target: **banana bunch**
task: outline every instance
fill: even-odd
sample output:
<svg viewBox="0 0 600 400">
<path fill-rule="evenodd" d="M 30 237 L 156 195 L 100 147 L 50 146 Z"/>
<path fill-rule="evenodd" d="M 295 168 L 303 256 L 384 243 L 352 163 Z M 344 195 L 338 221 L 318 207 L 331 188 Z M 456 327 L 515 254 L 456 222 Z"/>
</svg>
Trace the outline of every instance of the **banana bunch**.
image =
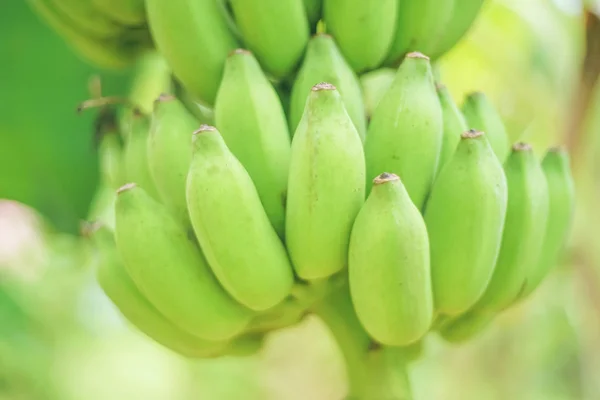
<svg viewBox="0 0 600 400">
<path fill-rule="evenodd" d="M 100 142 L 102 180 L 116 192 L 111 223 L 89 225 L 85 232 L 95 245 L 98 282 L 128 321 L 159 343 L 189 358 L 252 354 L 259 350 L 266 334 L 297 323 L 323 306 L 334 293 L 343 293 L 360 326 L 377 345 L 397 347 L 418 358 L 423 337 L 434 330 L 451 343 L 466 340 L 489 325 L 498 313 L 524 300 L 539 285 L 560 256 L 571 223 L 574 198 L 568 155 L 560 149 L 550 149 L 540 163 L 527 143 L 511 144 L 499 113 L 483 92 L 469 95 L 460 108 L 445 87 L 434 79 L 429 57 L 415 51 L 407 54 L 398 68 L 385 68 L 357 76 L 330 35 L 317 34 L 309 40 L 306 57 L 286 97 L 281 86 L 269 79 L 272 70 L 262 66 L 259 54 L 240 48 L 227 52 L 210 122 L 193 114 L 177 93 L 157 96 L 150 113 L 126 107 L 120 123 L 106 124 Z"/>
<path fill-rule="evenodd" d="M 140 55 L 153 46 L 146 22 L 145 0 L 28 0 L 31 7 L 39 16 L 80 54 L 87 60 L 100 67 L 110 69 L 120 69 L 131 65 Z"/>
</svg>

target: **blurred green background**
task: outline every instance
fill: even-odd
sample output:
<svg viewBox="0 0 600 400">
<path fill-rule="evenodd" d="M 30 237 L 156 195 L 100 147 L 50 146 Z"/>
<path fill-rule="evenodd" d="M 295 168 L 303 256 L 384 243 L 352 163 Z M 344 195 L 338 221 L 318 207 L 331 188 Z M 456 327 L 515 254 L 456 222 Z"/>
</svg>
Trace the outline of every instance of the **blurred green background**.
<svg viewBox="0 0 600 400">
<path fill-rule="evenodd" d="M 80 58 L 20 0 L 5 0 L 0 17 L 0 200 L 0 238 L 0 400 L 216 399 L 341 400 L 346 388 L 345 373 L 339 352 L 325 327 L 315 318 L 309 318 L 299 326 L 271 334 L 262 353 L 251 357 L 190 362 L 163 349 L 127 326 L 94 282 L 86 244 L 76 238 L 80 220 L 87 218 L 95 198 L 98 182 L 97 154 L 93 144 L 93 113 L 76 114 L 76 105 L 90 96 L 88 81 L 95 74 L 102 78 L 103 94 L 124 95 L 130 89 L 132 71 L 112 72 L 98 70 Z M 578 196 L 575 226 L 563 262 L 529 301 L 497 319 L 491 327 L 466 345 L 450 346 L 434 336 L 427 339 L 425 357 L 410 368 L 416 399 L 431 400 L 554 400 L 600 400 L 600 161 L 600 93 L 594 86 L 599 55 L 586 42 L 600 41 L 597 18 L 584 14 L 581 2 L 574 0 L 490 0 L 467 37 L 440 61 L 441 77 L 458 101 L 469 91 L 482 90 L 489 94 L 504 116 L 512 139 L 530 141 L 540 156 L 550 145 L 565 144 L 571 149 Z"/>
</svg>

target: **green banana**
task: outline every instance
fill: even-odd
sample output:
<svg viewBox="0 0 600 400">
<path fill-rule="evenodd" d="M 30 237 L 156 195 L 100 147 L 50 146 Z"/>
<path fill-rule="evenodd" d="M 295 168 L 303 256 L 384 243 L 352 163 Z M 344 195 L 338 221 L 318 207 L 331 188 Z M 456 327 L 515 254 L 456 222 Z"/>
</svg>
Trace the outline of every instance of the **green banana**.
<svg viewBox="0 0 600 400">
<path fill-rule="evenodd" d="M 217 129 L 209 126 L 202 126 L 193 136 L 193 155 L 187 182 L 187 202 L 192 224 L 199 242 L 214 273 L 225 289 L 239 302 L 256 311 L 263 311 L 276 305 L 289 295 L 294 281 L 293 271 L 284 247 L 277 234 L 271 225 L 252 180 L 242 165 L 229 150 Z"/>
<path fill-rule="evenodd" d="M 473 23 L 479 13 L 485 0 L 454 0 L 453 8 L 449 22 L 445 25 L 444 34 L 430 50 L 430 55 L 432 59 L 437 59 L 451 49 L 467 32 Z"/>
<path fill-rule="evenodd" d="M 117 252 L 116 246 L 113 235 L 106 227 L 101 227 L 90 233 L 96 252 L 96 277 L 101 288 L 127 320 L 143 333 L 164 346 L 178 353 L 188 357 L 206 357 L 219 355 L 228 344 L 224 341 L 209 341 L 196 337 L 172 324 L 150 303 L 138 289 L 127 273 Z"/>
<path fill-rule="evenodd" d="M 171 215 L 167 208 L 154 200 L 140 187 L 133 184 L 128 184 L 119 189 L 115 207 L 116 221 L 115 231 L 117 247 L 128 273 L 139 289 L 157 309 L 177 326 L 197 336 L 210 340 L 226 340 L 243 331 L 252 317 L 252 313 L 229 297 L 213 276 L 200 251 L 184 226 L 178 223 Z"/>
<path fill-rule="evenodd" d="M 441 337 L 449 343 L 457 344 L 462 343 L 474 337 L 479 334 L 488 327 L 497 315 L 493 313 L 487 313 L 467 312 L 467 313 L 458 317 L 447 321 L 438 331 Z"/>
<path fill-rule="evenodd" d="M 485 94 L 481 92 L 476 92 L 467 96 L 463 105 L 462 110 L 465 117 L 469 128 L 484 131 L 494 151 L 501 163 L 504 163 L 510 151 L 509 137 L 501 117 Z"/>
<path fill-rule="evenodd" d="M 433 186 L 424 214 L 430 239 L 432 283 L 436 310 L 439 314 L 453 316 L 459 315 L 471 308 L 482 295 L 491 278 L 500 248 L 507 204 L 507 184 L 502 167 L 485 136 L 482 132 L 471 130 L 463 134 L 453 157 L 442 170 Z"/>
<path fill-rule="evenodd" d="M 344 101 L 344 105 L 363 141 L 366 129 L 366 119 L 359 80 L 340 52 L 331 36 L 323 34 L 316 34 L 309 42 L 304 60 L 292 87 L 289 121 L 292 135 L 296 129 L 303 115 L 307 100 L 313 86 L 322 82 L 329 82 L 337 88 Z"/>
<path fill-rule="evenodd" d="M 70 21 L 73 27 L 77 27 L 86 34 L 92 37 L 100 39 L 117 37 L 124 30 L 120 25 L 107 18 L 101 13 L 96 10 L 90 0 L 48 0 L 48 4 L 52 5 L 57 13 L 61 13 L 65 19 Z"/>
<path fill-rule="evenodd" d="M 522 143 L 516 143 L 504 166 L 508 190 L 508 201 L 506 217 L 500 251 L 492 278 L 483 296 L 473 308 L 480 311 L 498 312 L 508 307 L 517 298 L 524 288 L 531 269 L 538 263 L 541 253 L 548 213 L 548 189 L 544 173 L 530 145 Z"/>
<path fill-rule="evenodd" d="M 366 331 L 377 341 L 383 344 L 393 346 L 407 346 L 421 339 L 429 329 L 433 319 L 433 302 L 430 271 L 429 246 L 426 226 L 418 209 L 412 202 L 403 184 L 395 174 L 383 173 L 374 179 L 372 191 L 358 215 L 351 234 L 349 254 L 348 275 L 352 300 L 358 317 Z"/>
<path fill-rule="evenodd" d="M 575 203 L 575 192 L 573 178 L 571 174 L 569 157 L 567 152 L 560 148 L 552 148 L 547 153 L 542 162 L 542 166 L 548 186 L 549 208 L 547 226 L 543 241 L 541 255 L 537 263 L 531 268 L 524 291 L 521 298 L 528 296 L 542 281 L 556 263 L 564 249 L 571 227 Z"/>
<path fill-rule="evenodd" d="M 138 59 L 134 73 L 134 77 L 131 84 L 128 97 L 130 102 L 138 107 L 144 113 L 150 115 L 154 109 L 155 101 L 160 94 L 165 93 L 174 93 L 173 82 L 170 69 L 163 57 L 158 52 L 154 51 L 145 54 Z"/>
<path fill-rule="evenodd" d="M 396 70 L 391 68 L 381 68 L 364 74 L 360 76 L 360 80 L 363 96 L 363 100 L 367 119 L 370 119 L 374 113 L 380 101 L 391 86 L 396 75 Z"/>
<path fill-rule="evenodd" d="M 300 322 L 305 315 L 308 314 L 308 310 L 301 304 L 293 299 L 285 299 L 284 301 L 266 312 L 260 314 L 253 318 L 249 325 L 246 329 L 246 333 L 266 333 L 291 326 Z"/>
<path fill-rule="evenodd" d="M 190 92 L 194 96 L 210 105 L 214 104 L 226 57 L 229 52 L 238 47 L 235 38 L 228 28 L 225 18 L 221 12 L 220 6 L 216 0 L 146 0 L 146 7 L 149 26 L 155 43 L 158 49 L 163 55 L 172 69 L 174 74 Z"/>
<path fill-rule="evenodd" d="M 452 157 L 460 140 L 461 134 L 468 129 L 466 121 L 463 115 L 457 105 L 454 101 L 448 89 L 443 85 L 437 85 L 437 94 L 441 104 L 443 119 L 443 138 L 438 167 L 438 174 L 442 168 Z"/>
<path fill-rule="evenodd" d="M 311 32 L 315 32 L 317 24 L 321 18 L 321 14 L 324 0 L 303 0 L 303 2 L 307 18 L 309 22 L 311 28 Z"/>
<path fill-rule="evenodd" d="M 324 0 L 323 13 L 328 32 L 334 37 L 343 55 L 355 71 L 360 72 L 378 67 L 383 61 L 386 56 L 395 34 L 398 0 L 383 0 L 375 1 L 353 0 Z"/>
<path fill-rule="evenodd" d="M 308 99 L 304 115 L 293 138 L 287 202 L 286 227 L 286 245 L 297 275 L 306 280 L 325 278 L 343 269 L 347 264 L 349 240 L 353 222 L 364 201 L 365 193 L 365 174 L 364 155 L 360 137 L 344 107 L 341 96 L 334 86 L 328 83 L 322 83 L 313 87 Z"/>
<path fill-rule="evenodd" d="M 122 25 L 135 26 L 143 25 L 146 21 L 145 3 L 144 0 L 91 0 L 92 5 L 100 12 L 110 19 Z"/>
<path fill-rule="evenodd" d="M 126 132 L 127 132 L 124 154 L 124 161 L 125 177 L 128 182 L 134 182 L 141 187 L 150 195 L 155 199 L 159 198 L 156 186 L 150 172 L 150 167 L 148 159 L 148 152 L 147 148 L 150 126 L 149 118 L 141 113 L 137 110 L 134 110 L 125 117 L 127 122 Z"/>
<path fill-rule="evenodd" d="M 187 175 L 191 161 L 191 154 L 192 150 L 191 141 L 192 133 L 199 125 L 196 119 L 190 114 L 179 100 L 170 95 L 162 94 L 155 102 L 148 141 L 148 162 L 150 172 L 161 200 L 173 213 L 180 222 L 189 223 L 186 199 L 186 185 Z"/>
<path fill-rule="evenodd" d="M 267 72 L 278 78 L 283 78 L 289 75 L 295 68 L 302 56 L 310 36 L 309 24 L 303 2 L 302 0 L 230 0 L 235 20 L 247 46 L 256 56 Z"/>
<path fill-rule="evenodd" d="M 124 184 L 125 180 L 123 171 L 122 146 L 122 142 L 118 133 L 112 132 L 108 132 L 102 137 L 98 151 L 100 159 L 99 162 L 101 179 L 113 190 L 115 190 Z"/>
<path fill-rule="evenodd" d="M 227 58 L 222 82 L 216 99 L 215 110 L 216 125 L 227 146 L 244 167 L 252 179 L 268 217 L 279 236 L 283 238 L 285 229 L 285 204 L 290 154 L 290 138 L 286 118 L 277 93 L 262 71 L 259 64 L 251 53 L 245 50 L 238 49 Z"/>
<path fill-rule="evenodd" d="M 443 120 L 441 107 L 435 89 L 429 59 L 420 53 L 410 53 L 398 70 L 392 86 L 382 98 L 371 119 L 365 144 L 365 152 L 368 182 L 372 181 L 376 176 L 385 171 L 399 175 L 412 200 L 418 208 L 422 209 L 436 172 L 442 141 Z"/>
<path fill-rule="evenodd" d="M 400 62 L 406 53 L 417 51 L 427 54 L 428 53 L 438 37 L 443 37 L 444 29 L 448 22 L 453 8 L 454 0 L 400 0 L 397 9 L 397 18 L 395 36 L 389 50 L 386 60 L 386 64 L 391 65 L 395 65 Z"/>
</svg>

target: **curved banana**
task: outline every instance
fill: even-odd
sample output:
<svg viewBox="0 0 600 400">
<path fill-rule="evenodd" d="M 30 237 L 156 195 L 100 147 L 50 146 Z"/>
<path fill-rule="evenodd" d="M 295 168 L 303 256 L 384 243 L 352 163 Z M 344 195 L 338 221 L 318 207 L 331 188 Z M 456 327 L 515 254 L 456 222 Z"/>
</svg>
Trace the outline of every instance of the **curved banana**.
<svg viewBox="0 0 600 400">
<path fill-rule="evenodd" d="M 443 37 L 444 30 L 451 16 L 451 12 L 454 6 L 454 0 L 400 0 L 397 9 L 397 19 L 395 36 L 389 51 L 385 62 L 389 65 L 397 65 L 404 57 L 407 53 L 417 51 L 426 54 L 431 51 L 434 44 L 438 38 Z"/>
<path fill-rule="evenodd" d="M 430 50 L 430 55 L 432 59 L 437 59 L 451 49 L 467 32 L 472 25 L 479 13 L 485 0 L 454 0 L 453 8 L 449 22 L 445 26 L 444 33 Z"/>
<path fill-rule="evenodd" d="M 392 86 L 382 98 L 371 119 L 365 144 L 365 152 L 368 183 L 382 172 L 398 174 L 417 208 L 422 209 L 437 170 L 438 159 L 442 143 L 443 120 L 441 107 L 435 89 L 429 59 L 420 53 L 410 53 L 406 58 L 398 70 Z"/>
<path fill-rule="evenodd" d="M 119 23 L 120 24 L 130 26 L 138 26 L 143 25 L 146 21 L 145 0 L 91 0 L 91 2 L 96 9 L 110 19 Z"/>
<path fill-rule="evenodd" d="M 383 68 L 368 72 L 360 76 L 360 81 L 362 90 L 366 116 L 368 120 L 372 117 L 381 99 L 392 85 L 393 82 L 396 75 L 396 70 L 391 68 Z"/>
<path fill-rule="evenodd" d="M 228 27 L 217 0 L 146 0 L 146 8 L 149 27 L 157 47 L 165 58 L 172 69 L 174 74 L 192 95 L 210 105 L 214 104 L 226 57 L 229 52 L 238 47 L 235 39 Z"/>
<path fill-rule="evenodd" d="M 353 223 L 364 201 L 365 193 L 365 169 L 363 148 L 359 135 L 344 107 L 342 98 L 334 86 L 328 83 L 322 83 L 313 87 L 308 99 L 304 115 L 293 138 L 287 202 L 286 227 L 286 245 L 296 273 L 301 279 L 310 280 L 325 278 L 341 270 L 347 265 L 349 241 Z"/>
<path fill-rule="evenodd" d="M 344 101 L 344 105 L 363 141 L 366 129 L 366 119 L 359 79 L 340 52 L 331 36 L 323 34 L 316 34 L 309 42 L 304 60 L 292 87 L 289 121 L 292 134 L 294 133 L 303 115 L 307 100 L 313 86 L 322 82 L 329 82 L 336 87 Z"/>
<path fill-rule="evenodd" d="M 115 208 L 116 218 L 115 230 L 117 247 L 128 273 L 139 289 L 161 313 L 179 327 L 197 336 L 210 340 L 226 340 L 243 331 L 252 317 L 252 313 L 229 297 L 213 276 L 201 253 L 186 229 L 175 220 L 164 206 L 154 200 L 140 187 L 133 184 L 128 184 L 119 189 Z"/>
<path fill-rule="evenodd" d="M 118 37 L 123 30 L 122 26 L 107 18 L 102 13 L 98 12 L 90 0 L 46 0 L 53 6 L 57 13 L 60 13 L 71 22 L 72 26 L 77 27 L 83 32 L 92 37 L 100 39 Z"/>
<path fill-rule="evenodd" d="M 256 311 L 263 311 L 276 305 L 289 295 L 294 281 L 293 271 L 285 249 L 277 234 L 271 225 L 252 180 L 242 165 L 229 150 L 219 132 L 214 127 L 202 126 L 194 135 L 192 161 L 187 182 L 187 202 L 192 224 L 198 240 L 212 270 L 225 289 L 239 302 Z"/>
<path fill-rule="evenodd" d="M 323 3 L 324 0 L 303 0 L 303 2 L 307 18 L 309 22 L 311 28 L 311 32 L 316 32 L 316 26 L 320 19 L 321 19 L 321 15 Z"/>
<path fill-rule="evenodd" d="M 226 62 L 224 76 L 216 98 L 215 111 L 216 125 L 227 146 L 244 167 L 252 179 L 268 217 L 279 236 L 283 238 L 285 229 L 285 206 L 290 155 L 290 138 L 286 118 L 277 93 L 262 71 L 259 64 L 251 53 L 245 50 L 238 49 L 229 56 Z"/>
<path fill-rule="evenodd" d="M 501 117 L 485 94 L 481 92 L 476 92 L 467 96 L 463 105 L 462 110 L 470 129 L 474 129 L 484 131 L 494 151 L 501 163 L 504 163 L 510 151 L 509 137 Z"/>
<path fill-rule="evenodd" d="M 463 315 L 452 319 L 442 326 L 438 331 L 441 337 L 449 343 L 457 344 L 462 343 L 474 337 L 479 334 L 489 326 L 494 319 L 496 315 L 495 313 L 485 313 L 472 312 L 470 311 Z"/>
<path fill-rule="evenodd" d="M 144 334 L 166 347 L 186 357 L 207 357 L 219 355 L 227 346 L 227 341 L 210 341 L 199 338 L 177 327 L 164 317 L 144 296 L 138 289 L 127 273 L 117 252 L 113 234 L 105 227 L 101 227 L 90 234 L 96 251 L 96 275 L 99 285 L 125 318 Z"/>
<path fill-rule="evenodd" d="M 538 261 L 532 268 L 527 279 L 527 283 L 521 298 L 528 296 L 542 281 L 548 273 L 556 264 L 565 246 L 572 225 L 575 202 L 575 188 L 573 178 L 571 174 L 569 157 L 567 152 L 560 148 L 552 148 L 546 154 L 542 162 L 542 167 L 548 185 L 549 207 L 547 226 L 544 237 L 541 255 Z"/>
<path fill-rule="evenodd" d="M 483 296 L 473 308 L 479 311 L 498 312 L 508 307 L 523 291 L 530 271 L 539 261 L 546 228 L 548 212 L 548 189 L 544 173 L 530 145 L 522 143 L 518 143 L 513 146 L 513 150 L 505 163 L 504 167 L 508 188 L 508 203 L 505 223 L 500 251 L 492 278 Z"/>
<path fill-rule="evenodd" d="M 150 128 L 150 122 L 148 117 L 134 109 L 130 114 L 126 116 L 127 125 L 126 132 L 126 142 L 124 154 L 124 163 L 125 177 L 128 182 L 134 182 L 141 187 L 150 195 L 155 199 L 159 198 L 156 186 L 150 172 L 150 167 L 148 157 L 148 140 Z"/>
<path fill-rule="evenodd" d="M 323 11 L 323 16 L 329 33 L 335 38 L 336 42 L 345 58 L 355 71 L 359 72 L 378 67 L 385 58 L 394 38 L 396 27 L 398 0 L 381 0 L 375 1 L 353 0 L 324 0 Z"/>
<path fill-rule="evenodd" d="M 283 78 L 289 75 L 297 65 L 303 54 L 310 35 L 309 24 L 304 6 L 303 0 L 230 0 L 235 20 L 245 43 L 256 56 L 267 72 L 278 78 Z"/>
<path fill-rule="evenodd" d="M 412 202 L 404 186 L 396 175 L 384 173 L 375 178 L 372 190 L 356 219 L 350 241 L 348 275 L 352 300 L 358 317 L 366 331 L 378 342 L 392 346 L 407 346 L 421 339 L 429 329 L 433 319 L 433 302 L 430 270 L 429 247 L 426 227 L 420 212 Z"/>
<path fill-rule="evenodd" d="M 442 168 L 452 157 L 460 140 L 462 133 L 468 129 L 466 121 L 464 117 L 447 88 L 443 85 L 437 85 L 436 87 L 442 110 L 443 120 L 443 138 L 438 167 L 438 175 Z"/>
<path fill-rule="evenodd" d="M 138 59 L 129 91 L 128 97 L 131 103 L 136 105 L 140 109 L 142 113 L 149 115 L 153 112 L 156 99 L 163 93 L 173 93 L 174 87 L 172 76 L 170 69 L 163 57 L 156 50 L 145 54 Z"/>
<path fill-rule="evenodd" d="M 432 280 L 436 310 L 439 314 L 455 316 L 463 313 L 473 306 L 482 295 L 491 278 L 499 252 L 507 205 L 507 184 L 502 167 L 483 133 L 478 131 L 468 131 L 463 134 L 453 157 L 442 170 L 433 186 L 424 214 L 430 239 Z"/>
<path fill-rule="evenodd" d="M 100 160 L 99 161 L 101 178 L 112 190 L 116 190 L 125 183 L 125 180 L 123 168 L 123 145 L 120 137 L 118 133 L 110 132 L 103 135 L 98 151 Z"/>
<path fill-rule="evenodd" d="M 173 213 L 176 218 L 183 223 L 189 223 L 186 198 L 186 185 L 187 175 L 191 161 L 192 145 L 192 134 L 199 125 L 197 121 L 186 109 L 180 101 L 173 96 L 164 94 L 156 100 L 152 117 L 147 151 L 150 172 L 161 200 Z"/>
</svg>

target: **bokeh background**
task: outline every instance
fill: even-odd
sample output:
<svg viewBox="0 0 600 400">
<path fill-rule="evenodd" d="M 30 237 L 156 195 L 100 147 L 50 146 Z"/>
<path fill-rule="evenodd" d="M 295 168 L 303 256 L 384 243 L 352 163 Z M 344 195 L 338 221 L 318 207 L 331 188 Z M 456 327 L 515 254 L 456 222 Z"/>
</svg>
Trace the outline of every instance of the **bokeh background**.
<svg viewBox="0 0 600 400">
<path fill-rule="evenodd" d="M 271 334 L 259 355 L 241 358 L 230 357 L 207 361 L 188 361 L 161 348 L 128 326 L 95 283 L 87 244 L 77 237 L 79 225 L 102 200 L 98 192 L 98 160 L 93 141 L 93 113 L 76 114 L 76 105 L 90 96 L 89 78 L 100 75 L 104 94 L 125 95 L 132 86 L 132 71 L 110 72 L 97 69 L 78 56 L 20 0 L 2 0 L 0 20 L 0 400 L 165 400 L 212 399 L 334 400 L 343 398 L 347 382 L 339 352 L 325 327 L 314 317 L 295 327 Z M 530 141 L 540 156 L 550 145 L 563 144 L 571 150 L 578 197 L 576 218 L 568 250 L 558 267 L 530 300 L 498 318 L 491 327 L 467 344 L 452 347 L 433 335 L 426 340 L 425 355 L 409 369 L 416 400 L 600 400 L 600 145 L 600 93 L 595 87 L 600 68 L 600 5 L 573 0 L 490 0 L 467 37 L 440 61 L 441 78 L 459 102 L 468 91 L 483 90 L 490 96 L 503 114 L 512 139 Z"/>
</svg>

